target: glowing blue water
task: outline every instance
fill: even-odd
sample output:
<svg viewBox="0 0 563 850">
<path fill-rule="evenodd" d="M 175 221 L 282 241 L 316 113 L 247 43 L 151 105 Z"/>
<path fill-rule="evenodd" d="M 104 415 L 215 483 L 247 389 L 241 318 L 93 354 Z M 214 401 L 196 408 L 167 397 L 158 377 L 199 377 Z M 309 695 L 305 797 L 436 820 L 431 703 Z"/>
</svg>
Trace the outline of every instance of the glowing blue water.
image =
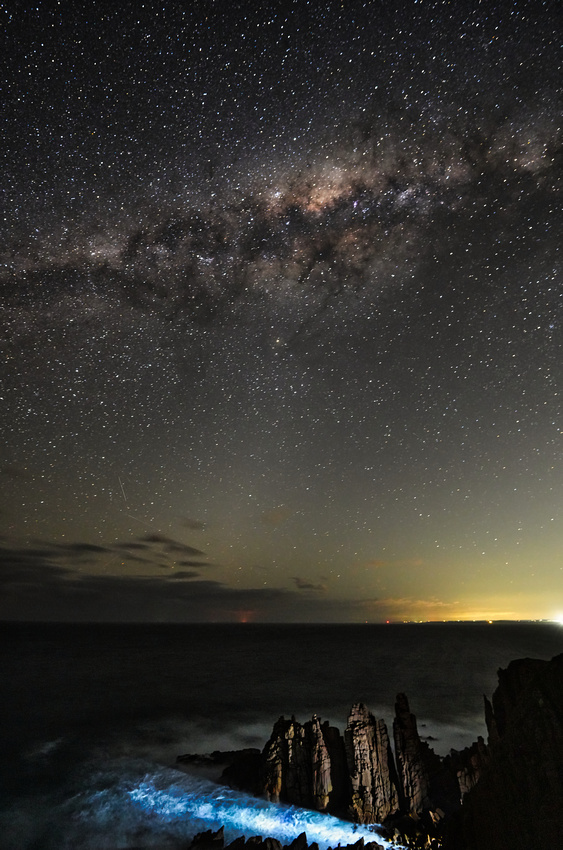
<svg viewBox="0 0 563 850">
<path fill-rule="evenodd" d="M 187 817 L 194 821 L 204 821 L 207 828 L 215 829 L 224 824 L 226 840 L 231 841 L 238 836 L 260 835 L 274 837 L 286 845 L 304 831 L 309 841 L 318 843 L 320 850 L 341 845 L 353 844 L 362 836 L 366 841 L 376 841 L 383 847 L 393 846 L 377 833 L 376 828 L 357 826 L 334 817 L 291 806 L 273 804 L 227 788 L 188 778 L 181 783 L 175 782 L 165 789 L 158 787 L 154 778 L 146 778 L 129 792 L 130 799 L 143 810 L 156 813 L 165 821 L 172 822 Z"/>
<path fill-rule="evenodd" d="M 309 843 L 317 842 L 319 850 L 356 843 L 361 836 L 366 841 L 375 841 L 385 849 L 394 846 L 379 836 L 377 827 L 357 826 L 330 816 L 290 806 L 274 804 L 216 784 L 202 778 L 144 760 L 126 758 L 98 759 L 70 781 L 62 797 L 56 798 L 52 795 L 35 796 L 32 816 L 29 807 L 21 809 L 21 801 L 0 813 L 0 847 L 4 850 L 21 850 L 27 848 L 46 850 L 117 850 L 122 847 L 148 850 L 185 850 L 198 832 L 225 827 L 225 842 L 229 843 L 239 836 L 274 837 L 285 845 L 305 831 Z"/>
</svg>

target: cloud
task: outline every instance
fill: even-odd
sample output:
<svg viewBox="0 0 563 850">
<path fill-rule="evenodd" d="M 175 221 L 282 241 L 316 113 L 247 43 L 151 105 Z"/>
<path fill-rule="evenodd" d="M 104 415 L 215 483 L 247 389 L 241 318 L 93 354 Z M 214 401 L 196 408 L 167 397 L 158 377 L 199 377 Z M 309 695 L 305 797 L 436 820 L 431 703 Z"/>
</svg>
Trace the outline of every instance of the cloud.
<svg viewBox="0 0 563 850">
<path fill-rule="evenodd" d="M 52 548 L 0 547 L 0 619 L 32 620 L 144 622 L 157 621 L 184 622 L 245 621 L 284 622 L 312 622 L 349 621 L 358 615 L 356 603 L 347 603 L 302 591 L 323 589 L 296 578 L 297 590 L 276 587 L 238 588 L 216 581 L 201 579 L 196 570 L 167 570 L 164 575 L 136 576 L 100 574 L 94 575 L 54 562 Z"/>
<path fill-rule="evenodd" d="M 202 562 L 194 560 L 187 559 L 181 560 L 177 562 L 179 566 L 194 567 L 207 567 L 212 565 L 207 562 Z"/>
<path fill-rule="evenodd" d="M 322 584 L 315 584 L 308 582 L 297 576 L 293 576 L 292 579 L 299 590 L 312 591 L 326 591 L 326 585 Z"/>
<path fill-rule="evenodd" d="M 191 579 L 199 577 L 199 573 L 193 570 L 181 570 L 177 571 L 174 571 L 170 576 L 171 579 Z"/>
<path fill-rule="evenodd" d="M 16 552 L 23 552 L 37 554 L 53 559 L 68 558 L 74 559 L 78 557 L 108 553 L 114 551 L 110 548 L 86 542 L 70 542 L 66 543 L 37 541 L 41 548 L 24 547 L 20 548 L 16 547 L 11 550 L 14 556 Z"/>
<path fill-rule="evenodd" d="M 0 546 L 0 587 L 6 588 L 13 587 L 39 587 L 47 580 L 56 582 L 73 574 L 71 569 L 53 563 L 53 554 L 51 549 L 27 548 L 11 548 Z"/>
<path fill-rule="evenodd" d="M 68 544 L 57 544 L 57 546 L 66 552 L 79 555 L 85 555 L 90 554 L 108 552 L 112 550 L 98 545 L 86 543 L 70 543 Z"/>
<path fill-rule="evenodd" d="M 19 548 L 6 548 L 2 547 L 0 550 L 0 563 L 14 563 L 25 562 L 36 559 L 39 561 L 51 559 L 56 557 L 56 553 L 51 548 L 33 548 L 31 547 L 23 549 Z"/>
<path fill-rule="evenodd" d="M 13 545 L 0 549 L 0 564 L 9 559 L 11 564 L 50 564 L 59 563 L 72 568 L 77 566 L 93 568 L 122 562 L 143 564 L 147 569 L 161 568 L 167 571 L 177 565 L 183 567 L 207 567 L 211 565 L 205 560 L 205 552 L 160 534 L 147 534 L 142 541 L 119 542 L 111 546 L 104 546 L 84 541 L 78 541 L 65 543 L 37 541 L 34 547 Z"/>
<path fill-rule="evenodd" d="M 153 561 L 149 559 L 136 555 L 127 552 L 126 554 L 121 553 L 117 553 L 116 558 L 120 558 L 120 561 L 128 563 L 133 562 L 153 566 Z M 164 565 L 156 564 L 156 566 L 162 566 L 168 569 L 170 565 Z"/>
<path fill-rule="evenodd" d="M 140 539 L 148 543 L 165 544 L 170 542 L 170 538 L 166 537 L 166 536 L 159 533 L 148 533 Z"/>
<path fill-rule="evenodd" d="M 157 533 L 150 533 L 141 538 L 142 542 L 157 544 L 161 545 L 164 549 L 164 552 L 198 556 L 205 556 L 204 552 L 198 549 L 174 540 L 164 535 Z"/>
<path fill-rule="evenodd" d="M 0 564 L 34 564 L 38 565 L 46 563 L 50 564 L 56 561 L 65 560 L 69 561 L 71 565 L 78 559 L 87 558 L 94 555 L 111 553 L 111 549 L 93 544 L 77 542 L 73 543 L 45 543 L 38 541 L 39 545 L 35 547 L 22 547 L 14 546 L 10 548 L 0 546 Z"/>
<path fill-rule="evenodd" d="M 32 546 L 0 545 L 0 619 L 87 621 L 142 621 L 201 622 L 251 620 L 269 622 L 339 622 L 399 620 L 436 620 L 460 618 L 460 603 L 444 601 L 437 598 L 419 599 L 409 596 L 365 599 L 335 599 L 326 594 L 326 585 L 309 581 L 299 576 L 293 576 L 294 589 L 261 585 L 254 588 L 233 587 L 219 581 L 202 579 L 198 568 L 209 566 L 187 558 L 183 565 L 186 569 L 170 569 L 171 564 L 161 563 L 165 573 L 157 575 L 129 575 L 91 574 L 84 568 L 73 568 L 78 554 L 112 553 L 111 549 L 85 543 L 44 544 Z M 158 535 L 159 546 L 170 539 Z M 148 560 L 144 563 L 154 569 L 156 561 Z"/>
</svg>

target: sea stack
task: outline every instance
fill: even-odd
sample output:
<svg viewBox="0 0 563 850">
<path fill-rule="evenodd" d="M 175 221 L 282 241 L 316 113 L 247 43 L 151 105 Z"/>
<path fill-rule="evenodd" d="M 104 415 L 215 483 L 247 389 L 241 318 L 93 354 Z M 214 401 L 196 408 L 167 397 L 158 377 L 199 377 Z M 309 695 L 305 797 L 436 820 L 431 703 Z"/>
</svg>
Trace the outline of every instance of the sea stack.
<svg viewBox="0 0 563 850">
<path fill-rule="evenodd" d="M 274 726 L 272 734 L 263 751 L 264 791 L 267 798 L 275 802 L 283 801 L 321 811 L 335 810 L 343 805 L 346 791 L 344 746 L 339 731 L 315 716 L 303 725 L 292 718 L 288 720 L 281 716 Z"/>
<path fill-rule="evenodd" d="M 395 752 L 399 777 L 404 801 L 402 808 L 406 811 L 415 814 L 419 814 L 426 809 L 430 808 L 429 787 L 429 780 L 422 753 L 421 742 L 419 737 L 415 715 L 410 712 L 409 705 L 406 695 L 402 693 L 397 696 L 395 707 L 395 717 L 393 725 Z"/>
<path fill-rule="evenodd" d="M 382 823 L 399 809 L 399 797 L 397 789 L 397 776 L 386 725 L 383 720 L 376 720 L 363 703 L 357 703 L 352 707 L 344 735 L 345 746 L 352 798 L 350 808 L 353 819 L 360 823 Z"/>
</svg>

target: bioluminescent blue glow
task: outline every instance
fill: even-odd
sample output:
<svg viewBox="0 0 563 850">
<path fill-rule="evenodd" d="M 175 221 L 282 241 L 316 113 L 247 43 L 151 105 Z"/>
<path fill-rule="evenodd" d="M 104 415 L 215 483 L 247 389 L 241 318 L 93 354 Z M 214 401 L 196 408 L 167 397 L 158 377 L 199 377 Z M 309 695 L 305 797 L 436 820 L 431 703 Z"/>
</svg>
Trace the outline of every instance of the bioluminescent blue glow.
<svg viewBox="0 0 563 850">
<path fill-rule="evenodd" d="M 305 831 L 309 843 L 316 842 L 321 850 L 339 845 L 355 844 L 362 836 L 366 842 L 377 841 L 384 849 L 394 846 L 381 837 L 374 827 L 356 825 L 331 816 L 292 806 L 271 803 L 209 782 L 198 782 L 195 789 L 191 782 L 189 788 L 174 784 L 166 788 L 159 787 L 147 778 L 128 792 L 131 800 L 146 811 L 156 814 L 165 821 L 175 820 L 180 817 L 206 822 L 206 828 L 216 829 L 224 825 L 226 843 L 241 835 L 247 836 L 257 835 L 276 838 L 286 845 Z"/>
<path fill-rule="evenodd" d="M 288 844 L 304 831 L 309 844 L 316 842 L 321 850 L 354 844 L 361 838 L 375 842 L 385 850 L 395 846 L 381 837 L 376 826 L 357 826 L 330 816 L 292 806 L 275 804 L 216 784 L 206 779 L 144 759 L 96 759 L 83 765 L 82 770 L 70 776 L 64 795 L 56 797 L 47 794 L 37 797 L 32 818 L 27 809 L 13 809 L 0 820 L 1 844 L 8 850 L 37 847 L 47 850 L 93 850 L 141 847 L 151 850 L 186 850 L 197 833 L 224 827 L 226 844 L 238 837 L 260 836 L 277 838 L 282 844 Z"/>
</svg>

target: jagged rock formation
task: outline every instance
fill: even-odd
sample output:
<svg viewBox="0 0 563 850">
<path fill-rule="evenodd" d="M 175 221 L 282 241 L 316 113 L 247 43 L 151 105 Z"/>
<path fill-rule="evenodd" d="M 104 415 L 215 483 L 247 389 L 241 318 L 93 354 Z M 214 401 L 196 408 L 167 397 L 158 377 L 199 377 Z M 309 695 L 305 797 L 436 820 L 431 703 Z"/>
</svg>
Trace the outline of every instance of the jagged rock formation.
<svg viewBox="0 0 563 850">
<path fill-rule="evenodd" d="M 263 751 L 264 792 L 269 800 L 276 802 L 283 801 L 322 811 L 338 809 L 343 803 L 345 795 L 344 747 L 338 730 L 314 716 L 312 720 L 302 725 L 293 718 L 289 721 L 282 717 L 276 722 L 271 736 Z"/>
<path fill-rule="evenodd" d="M 397 789 L 397 777 L 386 726 L 383 720 L 377 720 L 362 703 L 352 706 L 344 736 L 347 763 L 351 786 L 351 798 L 350 809 L 354 819 L 361 823 L 381 823 L 399 810 L 399 797 Z"/>
<path fill-rule="evenodd" d="M 393 730 L 395 756 L 391 750 L 385 721 L 376 719 L 363 704 L 353 705 L 344 734 L 315 717 L 303 725 L 280 717 L 264 750 L 239 753 L 223 776 L 229 784 L 282 801 L 346 816 L 360 823 L 384 823 L 403 846 L 455 850 L 528 850 L 535 846 L 551 850 L 563 846 L 563 654 L 549 661 L 525 659 L 512 662 L 506 670 L 499 670 L 499 685 L 490 702 L 485 698 L 485 715 L 488 731 L 488 744 L 481 738 L 469 748 L 441 758 L 418 736 L 417 724 L 404 694 L 398 695 Z M 261 850 L 281 850 L 269 845 Z M 197 850 L 219 850 L 215 846 Z"/>
<path fill-rule="evenodd" d="M 395 734 L 402 773 L 398 775 L 385 722 L 374 717 L 362 703 L 352 706 L 343 738 L 337 729 L 316 717 L 302 725 L 292 717 L 289 721 L 280 716 L 261 755 L 260 768 L 256 770 L 256 755 L 250 753 L 234 761 L 223 773 L 223 780 L 229 784 L 264 795 L 272 802 L 285 802 L 349 817 L 359 823 L 380 823 L 397 813 L 416 814 L 428 807 L 430 766 L 436 776 L 442 769 L 442 761 L 419 739 L 414 716 L 410 713 L 405 696 L 398 696 Z"/>
<path fill-rule="evenodd" d="M 531 847 L 555 849 L 563 846 L 563 654 L 549 661 L 523 659 L 511 662 L 506 670 L 499 670 L 499 685 L 486 709 L 489 745 L 486 757 L 478 762 L 479 777 L 472 788 L 465 794 L 461 811 L 461 836 L 447 844 L 448 848 L 474 850 L 527 850 Z"/>
<path fill-rule="evenodd" d="M 463 801 L 464 797 L 477 783 L 484 770 L 490 761 L 490 754 L 488 746 L 486 745 L 482 736 L 479 736 L 477 741 L 469 747 L 460 752 L 452 751 L 445 761 L 449 764 L 451 772 L 456 775 L 461 801 Z"/>
<path fill-rule="evenodd" d="M 229 844 L 225 846 L 224 841 L 224 827 L 214 832 L 210 830 L 197 834 L 190 845 L 190 850 L 229 850 L 318 850 L 318 845 L 314 843 L 308 844 L 306 833 L 302 833 L 298 836 L 288 845 L 282 845 L 280 841 L 271 837 L 263 838 L 259 836 L 252 836 L 247 839 L 243 837 L 238 838 Z M 339 846 L 338 850 L 382 850 L 382 846 L 374 841 L 365 843 L 362 837 L 354 845 Z"/>
<path fill-rule="evenodd" d="M 395 754 L 404 802 L 403 808 L 414 814 L 419 814 L 424 810 L 430 808 L 429 789 L 429 779 L 422 753 L 422 749 L 415 717 L 410 711 L 406 694 L 398 694 L 395 706 L 396 715 L 393 725 L 395 748 Z"/>
</svg>

